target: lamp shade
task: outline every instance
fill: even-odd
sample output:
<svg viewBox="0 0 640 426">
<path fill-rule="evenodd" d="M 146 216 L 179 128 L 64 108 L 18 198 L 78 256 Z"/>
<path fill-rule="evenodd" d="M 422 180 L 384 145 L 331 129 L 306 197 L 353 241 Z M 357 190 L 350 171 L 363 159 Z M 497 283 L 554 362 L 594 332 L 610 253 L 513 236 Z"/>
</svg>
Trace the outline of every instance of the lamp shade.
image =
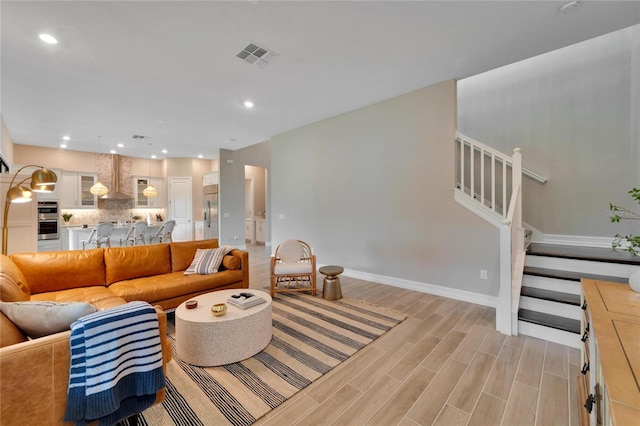
<svg viewBox="0 0 640 426">
<path fill-rule="evenodd" d="M 98 181 L 97 183 L 93 185 L 90 189 L 90 193 L 99 196 L 107 194 L 109 192 L 107 187 L 100 182 Z"/>
<path fill-rule="evenodd" d="M 27 188 L 23 186 L 19 185 L 17 186 L 11 187 L 7 193 L 8 200 L 12 203 L 23 203 L 28 202 L 32 200 L 32 192 Z"/>
<path fill-rule="evenodd" d="M 151 185 L 150 185 L 143 190 L 143 195 L 147 197 L 154 197 L 158 195 L 158 192 L 156 188 Z"/>
<path fill-rule="evenodd" d="M 43 193 L 49 193 L 53 192 L 55 188 L 55 184 L 47 185 L 37 185 L 33 183 L 33 180 L 30 185 L 30 189 L 32 192 Z"/>
<path fill-rule="evenodd" d="M 57 175 L 52 171 L 45 168 L 41 168 L 36 170 L 32 173 L 32 186 L 54 185 L 57 181 Z"/>
</svg>

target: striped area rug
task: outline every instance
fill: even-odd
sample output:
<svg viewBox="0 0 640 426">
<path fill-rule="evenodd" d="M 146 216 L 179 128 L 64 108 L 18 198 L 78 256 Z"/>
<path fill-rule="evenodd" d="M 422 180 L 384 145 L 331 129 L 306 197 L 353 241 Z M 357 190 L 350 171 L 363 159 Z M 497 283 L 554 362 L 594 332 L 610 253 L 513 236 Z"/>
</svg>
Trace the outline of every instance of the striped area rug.
<svg viewBox="0 0 640 426">
<path fill-rule="evenodd" d="M 249 425 L 276 407 L 405 319 L 403 314 L 345 298 L 338 301 L 332 301 L 297 293 L 279 293 L 273 301 L 273 337 L 271 342 L 263 351 L 244 361 L 223 366 L 205 368 L 192 366 L 183 362 L 174 349 L 173 359 L 167 366 L 167 394 L 164 402 L 146 410 L 139 419 L 139 425 Z M 169 336 L 172 341 L 174 332 L 173 324 L 169 323 Z"/>
</svg>

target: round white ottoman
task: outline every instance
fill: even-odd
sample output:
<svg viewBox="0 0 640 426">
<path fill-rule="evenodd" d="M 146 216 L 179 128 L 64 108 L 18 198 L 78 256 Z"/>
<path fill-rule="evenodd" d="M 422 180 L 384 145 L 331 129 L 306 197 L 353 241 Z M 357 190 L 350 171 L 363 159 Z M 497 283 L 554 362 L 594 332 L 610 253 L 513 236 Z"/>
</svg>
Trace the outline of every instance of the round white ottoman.
<svg viewBox="0 0 640 426">
<path fill-rule="evenodd" d="M 249 358 L 264 349 L 271 342 L 272 332 L 272 300 L 268 293 L 252 289 L 237 289 L 216 291 L 188 299 L 199 301 L 196 309 L 187 309 L 184 302 L 175 310 L 176 342 L 177 355 L 184 361 L 195 366 L 218 366 L 240 361 Z M 265 303 L 244 310 L 228 303 L 227 299 L 234 295 L 242 292 L 251 293 L 264 299 Z M 218 303 L 227 303 L 227 310 L 225 315 L 217 317 L 211 313 L 211 306 Z"/>
</svg>

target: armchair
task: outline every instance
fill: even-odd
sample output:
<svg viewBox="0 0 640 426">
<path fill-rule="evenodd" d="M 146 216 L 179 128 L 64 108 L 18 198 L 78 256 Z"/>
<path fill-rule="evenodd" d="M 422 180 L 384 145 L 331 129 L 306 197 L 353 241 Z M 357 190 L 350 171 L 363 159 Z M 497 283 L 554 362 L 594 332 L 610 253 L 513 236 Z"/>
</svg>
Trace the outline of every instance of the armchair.
<svg viewBox="0 0 640 426">
<path fill-rule="evenodd" d="M 310 291 L 314 297 L 316 293 L 316 257 L 312 252 L 310 247 L 306 242 L 298 240 L 287 240 L 277 247 L 274 255 L 271 259 L 271 277 L 270 281 L 271 293 L 272 298 L 276 292 L 297 291 Z"/>
</svg>

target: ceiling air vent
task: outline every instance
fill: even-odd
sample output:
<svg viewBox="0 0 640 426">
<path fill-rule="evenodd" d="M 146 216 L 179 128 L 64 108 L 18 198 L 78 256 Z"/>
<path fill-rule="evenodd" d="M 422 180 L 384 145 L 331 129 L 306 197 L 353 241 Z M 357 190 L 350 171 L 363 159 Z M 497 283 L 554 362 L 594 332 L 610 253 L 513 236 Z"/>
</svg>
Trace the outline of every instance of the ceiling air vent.
<svg viewBox="0 0 640 426">
<path fill-rule="evenodd" d="M 271 62 L 278 57 L 278 54 L 266 48 L 260 46 L 252 42 L 239 52 L 236 56 L 241 59 L 249 63 L 257 66 L 263 68 Z"/>
<path fill-rule="evenodd" d="M 141 140 L 149 139 L 151 137 L 140 135 L 134 134 L 132 137 L 132 139 L 136 139 Z"/>
</svg>

